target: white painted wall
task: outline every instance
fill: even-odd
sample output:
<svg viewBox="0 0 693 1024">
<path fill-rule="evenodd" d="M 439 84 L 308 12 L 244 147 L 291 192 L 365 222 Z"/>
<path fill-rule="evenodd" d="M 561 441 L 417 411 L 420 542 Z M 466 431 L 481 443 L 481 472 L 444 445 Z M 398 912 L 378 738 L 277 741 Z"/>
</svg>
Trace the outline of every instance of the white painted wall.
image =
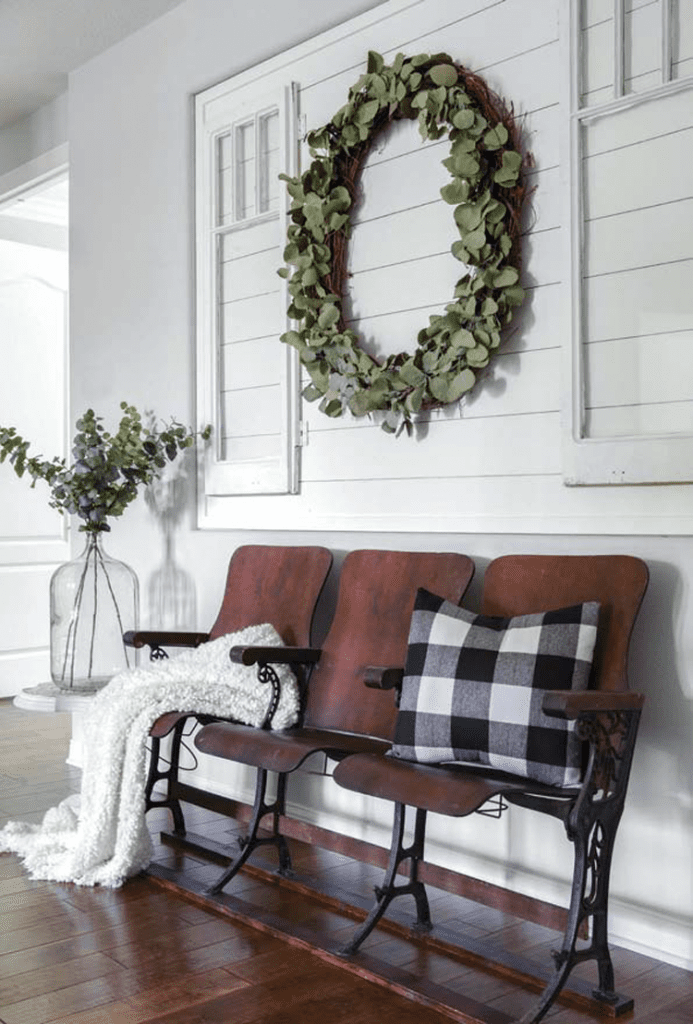
<svg viewBox="0 0 693 1024">
<path fill-rule="evenodd" d="M 543 425 L 526 457 L 544 463 L 549 475 L 516 474 L 504 463 L 496 475 L 465 475 L 462 427 L 473 420 L 442 419 L 441 428 L 419 442 L 416 459 L 438 467 L 423 480 L 389 479 L 388 463 L 406 464 L 400 443 L 368 426 L 334 427 L 316 420 L 317 445 L 308 448 L 303 495 L 235 505 L 231 529 L 197 531 L 187 523 L 176 540 L 180 563 L 197 581 L 199 627 L 211 623 L 219 602 L 227 557 L 240 542 L 324 543 L 338 553 L 365 546 L 464 551 L 476 558 L 480 578 L 489 559 L 507 552 L 628 552 L 645 557 L 653 579 L 633 644 L 631 683 L 648 695 L 629 801 L 622 825 L 614 869 L 612 931 L 618 940 L 680 963 L 693 964 L 693 783 L 691 777 L 691 734 L 693 723 L 693 541 L 689 535 L 670 535 L 690 513 L 690 488 L 564 489 L 560 476 L 557 398 L 562 317 L 536 302 L 525 322 L 520 352 L 507 355 L 494 385 L 506 408 L 515 386 L 543 395 Z M 121 398 L 188 421 L 194 416 L 192 162 L 192 94 L 373 6 L 381 15 L 423 6 L 436 26 L 462 7 L 457 0 L 376 4 L 354 0 L 266 0 L 262 36 L 256 34 L 257 8 L 214 0 L 190 0 L 80 69 L 70 78 L 72 403 L 75 416 L 88 404 L 114 416 Z M 502 822 L 431 823 L 430 856 L 473 869 L 480 875 L 549 897 L 557 895 L 566 872 L 565 843 L 558 825 L 540 845 L 534 816 L 516 809 Z M 321 779 L 308 775 L 291 786 L 298 812 L 327 824 L 346 821 L 352 832 L 382 836 L 379 812 Z M 108 547 L 135 566 L 144 585 L 159 561 L 155 523 L 140 503 L 115 528 Z M 544 91 L 557 75 L 538 63 L 557 9 L 553 0 L 541 0 L 544 17 L 537 17 L 534 0 L 523 48 L 542 36 L 524 84 L 496 69 L 491 80 L 513 99 Z M 513 442 L 515 417 L 500 432 L 491 391 L 476 406 L 488 405 L 487 430 L 478 435 L 482 461 L 499 459 L 488 438 L 502 447 Z M 379 21 L 327 103 L 329 114 L 356 76 L 367 46 L 381 46 L 384 30 Z M 549 175 L 559 176 L 557 123 L 547 123 L 535 142 Z M 318 463 L 337 465 L 348 455 L 352 469 L 349 481 L 327 482 Z M 468 34 L 460 32 L 454 41 L 455 55 L 473 64 L 485 37 L 468 52 Z M 547 286 L 562 281 L 559 255 L 541 262 Z M 503 17 L 519 0 L 498 3 L 496 31 L 503 33 Z M 489 1 L 465 0 L 469 21 Z M 544 206 L 546 234 L 561 222 Z M 333 586 L 324 601 L 320 627 L 328 620 Z M 505 38 L 508 70 L 516 39 Z M 454 48 L 442 31 L 435 47 Z M 446 478 L 446 465 L 462 469 Z"/>
<path fill-rule="evenodd" d="M 23 120 L 0 131 L 0 176 L 66 143 L 68 135 L 68 93 L 65 92 Z"/>
</svg>

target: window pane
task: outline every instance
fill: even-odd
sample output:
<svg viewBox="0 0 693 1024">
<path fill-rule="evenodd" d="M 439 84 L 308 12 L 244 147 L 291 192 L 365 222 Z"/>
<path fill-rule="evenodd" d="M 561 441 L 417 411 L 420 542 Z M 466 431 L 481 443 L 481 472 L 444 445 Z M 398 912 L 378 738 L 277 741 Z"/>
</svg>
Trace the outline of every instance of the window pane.
<svg viewBox="0 0 693 1024">
<path fill-rule="evenodd" d="M 243 220 L 255 214 L 255 126 L 253 121 L 236 127 L 236 153 L 235 158 L 236 180 L 236 199 L 235 208 L 236 220 Z"/>
<path fill-rule="evenodd" d="M 232 156 L 232 134 L 228 132 L 220 136 L 216 142 L 216 151 L 215 155 L 217 180 L 217 197 L 216 224 L 220 225 L 230 222 L 233 218 L 233 179 Z"/>
<path fill-rule="evenodd" d="M 693 107 L 688 90 L 604 116 L 583 127 L 584 221 L 584 251 L 583 256 L 585 405 L 586 437 L 603 437 L 663 435 L 691 432 L 693 404 L 690 398 L 690 381 L 693 377 L 693 315 L 688 284 L 693 270 L 693 200 L 688 169 L 693 158 Z"/>
<path fill-rule="evenodd" d="M 261 116 L 259 120 L 260 150 L 260 200 L 258 212 L 265 212 L 277 209 L 278 205 L 279 189 L 278 175 L 279 171 L 279 122 L 278 111 L 274 110 L 267 114 Z"/>
</svg>

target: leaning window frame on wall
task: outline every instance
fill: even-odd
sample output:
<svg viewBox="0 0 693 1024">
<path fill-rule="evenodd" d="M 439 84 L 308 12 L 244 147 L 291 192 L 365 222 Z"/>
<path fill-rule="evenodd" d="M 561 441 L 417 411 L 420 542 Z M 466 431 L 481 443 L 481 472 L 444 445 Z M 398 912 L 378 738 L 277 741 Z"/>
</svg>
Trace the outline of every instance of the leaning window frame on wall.
<svg viewBox="0 0 693 1024">
<path fill-rule="evenodd" d="M 208 447 L 200 472 L 200 502 L 222 496 L 298 493 L 298 446 L 300 442 L 299 370 L 296 354 L 278 340 L 288 326 L 286 284 L 274 272 L 273 262 L 269 270 L 277 290 L 260 298 L 263 309 L 271 322 L 271 332 L 261 329 L 245 343 L 259 346 L 255 358 L 262 361 L 262 381 L 259 386 L 225 392 L 225 379 L 237 382 L 244 369 L 230 362 L 234 346 L 224 346 L 226 312 L 223 246 L 237 238 L 252 253 L 252 232 L 260 232 L 277 248 L 276 264 L 279 268 L 289 212 L 289 200 L 275 175 L 298 172 L 298 86 L 294 83 L 240 75 L 195 96 L 195 208 L 197 397 L 199 421 L 213 425 L 213 442 Z M 246 128 L 259 138 L 263 123 L 276 116 L 278 123 L 278 151 L 275 162 L 255 160 L 253 173 L 244 173 L 245 155 L 238 145 Z M 248 412 L 240 436 L 233 436 L 226 423 L 228 404 L 240 398 Z M 229 173 L 223 186 L 223 148 L 230 152 Z M 262 419 L 262 409 L 270 408 L 274 423 L 269 429 Z M 271 264 L 272 252 L 266 249 L 266 257 Z M 226 188 L 229 201 L 221 194 Z"/>
<path fill-rule="evenodd" d="M 639 92 L 626 92 L 626 19 L 631 12 L 627 11 L 625 0 L 612 0 L 612 36 L 613 86 L 610 96 L 583 105 L 581 90 L 584 55 L 582 49 L 582 13 L 585 9 L 584 0 L 571 0 L 563 12 L 562 38 L 564 47 L 566 75 L 565 100 L 569 114 L 565 119 L 564 149 L 568 171 L 565 180 L 565 209 L 569 227 L 566 233 L 569 248 L 570 338 L 565 348 L 563 418 L 563 479 L 568 486 L 614 484 L 681 483 L 693 481 L 693 431 L 684 431 L 590 437 L 587 422 L 586 309 L 585 278 L 586 242 L 584 137 L 589 126 L 645 105 L 667 100 L 687 91 L 693 93 L 693 77 L 672 78 L 672 0 L 658 0 L 661 19 L 660 82 Z"/>
</svg>

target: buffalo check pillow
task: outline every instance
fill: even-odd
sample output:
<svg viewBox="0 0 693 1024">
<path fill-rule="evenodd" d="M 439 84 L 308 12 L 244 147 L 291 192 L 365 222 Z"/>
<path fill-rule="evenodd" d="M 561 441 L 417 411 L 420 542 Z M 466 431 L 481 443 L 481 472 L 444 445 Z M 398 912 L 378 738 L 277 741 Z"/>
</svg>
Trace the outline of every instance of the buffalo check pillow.
<svg viewBox="0 0 693 1024">
<path fill-rule="evenodd" d="M 587 688 L 597 631 L 599 603 L 589 602 L 552 611 L 509 618 L 475 615 L 421 588 L 417 595 L 411 625 L 400 706 L 391 756 L 424 763 L 475 762 L 554 786 L 575 786 L 581 779 L 581 747 L 572 722 L 546 716 L 541 709 L 544 690 L 583 690 Z"/>
</svg>

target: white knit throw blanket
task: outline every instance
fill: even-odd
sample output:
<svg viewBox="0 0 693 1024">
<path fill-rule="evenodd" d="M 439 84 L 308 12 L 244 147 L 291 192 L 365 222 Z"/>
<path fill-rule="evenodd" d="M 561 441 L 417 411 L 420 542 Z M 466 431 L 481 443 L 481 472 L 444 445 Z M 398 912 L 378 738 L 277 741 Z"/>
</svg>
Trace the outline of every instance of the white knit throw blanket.
<svg viewBox="0 0 693 1024">
<path fill-rule="evenodd" d="M 261 725 L 271 697 L 271 686 L 258 682 L 255 668 L 230 663 L 228 650 L 235 645 L 282 646 L 282 641 L 274 627 L 265 623 L 229 634 L 165 661 L 120 673 L 93 698 L 85 725 L 85 747 L 81 795 L 72 796 L 47 812 L 40 825 L 11 821 L 0 832 L 0 852 L 18 853 L 33 879 L 117 887 L 147 866 L 154 852 L 145 819 L 146 748 L 149 730 L 158 717 L 168 711 L 184 711 L 228 717 L 253 726 Z M 287 668 L 275 666 L 281 682 L 281 697 L 271 727 L 285 729 L 298 719 L 299 697 L 295 677 Z"/>
</svg>

